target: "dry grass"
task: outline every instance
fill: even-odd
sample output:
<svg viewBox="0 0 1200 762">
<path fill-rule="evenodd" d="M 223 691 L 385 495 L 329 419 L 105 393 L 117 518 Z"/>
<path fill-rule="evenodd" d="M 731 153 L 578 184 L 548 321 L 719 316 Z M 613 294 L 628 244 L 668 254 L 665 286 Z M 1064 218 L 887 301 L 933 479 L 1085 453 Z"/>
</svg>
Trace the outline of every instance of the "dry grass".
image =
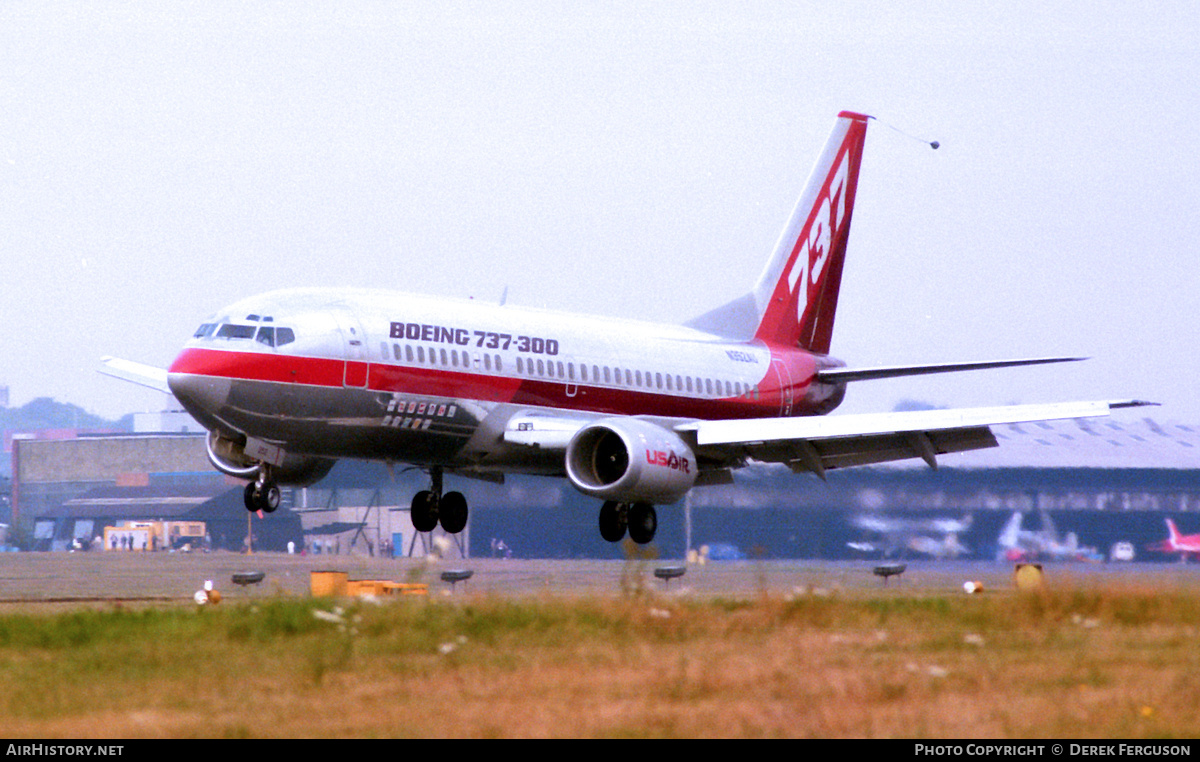
<svg viewBox="0 0 1200 762">
<path fill-rule="evenodd" d="M 1200 648 L 1200 595 L 1184 590 L 1121 589 L 909 595 L 885 591 L 696 600 L 636 588 L 624 595 L 575 598 L 460 595 L 375 604 L 315 600 L 297 596 L 219 607 L 89 611 L 0 618 L 0 734 L 10 737 L 878 737 L 931 738 L 1200 737 Z"/>
</svg>

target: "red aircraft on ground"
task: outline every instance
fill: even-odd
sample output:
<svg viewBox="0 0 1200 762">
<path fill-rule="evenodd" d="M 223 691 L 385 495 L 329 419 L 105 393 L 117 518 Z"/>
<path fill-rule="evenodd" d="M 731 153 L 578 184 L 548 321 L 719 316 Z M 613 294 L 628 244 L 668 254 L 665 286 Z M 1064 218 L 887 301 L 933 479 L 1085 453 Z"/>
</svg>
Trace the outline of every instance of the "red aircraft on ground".
<svg viewBox="0 0 1200 762">
<path fill-rule="evenodd" d="M 1185 535 L 1181 534 L 1172 519 L 1166 517 L 1165 521 L 1168 532 L 1168 538 L 1159 543 L 1149 545 L 1148 549 L 1166 553 L 1179 553 L 1182 562 L 1186 562 L 1189 555 L 1200 557 L 1200 533 Z"/>
</svg>

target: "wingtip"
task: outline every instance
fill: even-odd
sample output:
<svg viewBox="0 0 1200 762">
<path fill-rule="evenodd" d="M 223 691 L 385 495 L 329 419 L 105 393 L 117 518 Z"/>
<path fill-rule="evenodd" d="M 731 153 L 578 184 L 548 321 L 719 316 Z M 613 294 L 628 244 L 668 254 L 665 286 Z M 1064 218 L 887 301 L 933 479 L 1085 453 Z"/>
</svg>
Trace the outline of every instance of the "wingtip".
<svg viewBox="0 0 1200 762">
<path fill-rule="evenodd" d="M 1161 403 L 1152 401 L 1142 400 L 1120 400 L 1108 402 L 1110 409 L 1118 409 L 1153 406 L 1161 406 Z"/>
</svg>

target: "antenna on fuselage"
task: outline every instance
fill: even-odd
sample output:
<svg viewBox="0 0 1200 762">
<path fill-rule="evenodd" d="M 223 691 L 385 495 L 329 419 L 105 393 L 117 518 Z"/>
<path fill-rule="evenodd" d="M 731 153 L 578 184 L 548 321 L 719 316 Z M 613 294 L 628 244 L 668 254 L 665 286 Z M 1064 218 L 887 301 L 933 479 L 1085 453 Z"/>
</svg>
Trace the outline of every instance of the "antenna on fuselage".
<svg viewBox="0 0 1200 762">
<path fill-rule="evenodd" d="M 499 302 L 499 306 L 505 306 L 507 301 L 508 291 L 508 285 L 506 284 L 503 289 Z"/>
</svg>

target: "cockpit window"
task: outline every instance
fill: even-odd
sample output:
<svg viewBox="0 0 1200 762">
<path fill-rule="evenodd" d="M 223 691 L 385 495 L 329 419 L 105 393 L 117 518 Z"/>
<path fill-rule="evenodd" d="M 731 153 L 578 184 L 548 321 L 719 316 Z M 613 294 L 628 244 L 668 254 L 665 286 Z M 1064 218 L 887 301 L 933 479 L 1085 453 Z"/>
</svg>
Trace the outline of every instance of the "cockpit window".
<svg viewBox="0 0 1200 762">
<path fill-rule="evenodd" d="M 201 325 L 194 334 L 193 338 L 205 338 L 211 335 L 216 325 L 213 323 L 207 323 Z"/>
<path fill-rule="evenodd" d="M 216 334 L 217 338 L 236 339 L 250 339 L 254 338 L 256 331 L 256 326 L 250 326 L 231 324 L 227 323 L 220 326 Z"/>
<path fill-rule="evenodd" d="M 281 346 L 295 341 L 295 335 L 293 330 L 289 328 L 281 328 L 263 327 L 258 329 L 256 340 L 260 343 L 274 347 Z"/>
</svg>

